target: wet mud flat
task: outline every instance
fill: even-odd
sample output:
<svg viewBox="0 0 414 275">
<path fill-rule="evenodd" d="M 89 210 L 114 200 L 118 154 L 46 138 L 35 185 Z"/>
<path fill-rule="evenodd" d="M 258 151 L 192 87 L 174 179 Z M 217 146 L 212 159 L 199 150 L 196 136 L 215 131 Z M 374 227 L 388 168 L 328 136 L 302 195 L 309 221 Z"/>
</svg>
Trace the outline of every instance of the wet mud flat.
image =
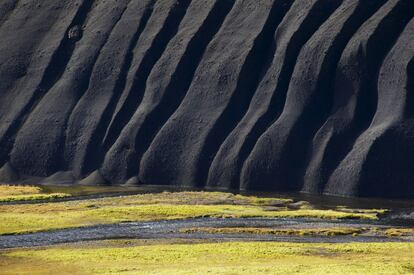
<svg viewBox="0 0 414 275">
<path fill-rule="evenodd" d="M 6 235 L 0 236 L 0 249 L 10 248 L 44 246 L 84 241 L 112 239 L 172 239 L 193 240 L 197 239 L 216 242 L 225 241 L 268 241 L 291 242 L 330 243 L 361 242 L 414 242 L 414 236 L 398 237 L 386 236 L 373 232 L 368 232 L 373 228 L 384 230 L 394 227 L 385 223 L 378 223 L 363 221 L 328 221 L 320 219 L 278 219 L 256 218 L 230 218 L 226 219 L 214 218 L 198 218 L 193 219 L 146 222 L 133 222 L 68 229 L 18 235 Z M 182 229 L 207 228 L 271 228 L 286 229 L 339 228 L 343 227 L 361 229 L 360 235 L 313 236 L 262 234 L 238 233 L 232 234 L 209 233 L 204 231 L 187 233 Z"/>
</svg>

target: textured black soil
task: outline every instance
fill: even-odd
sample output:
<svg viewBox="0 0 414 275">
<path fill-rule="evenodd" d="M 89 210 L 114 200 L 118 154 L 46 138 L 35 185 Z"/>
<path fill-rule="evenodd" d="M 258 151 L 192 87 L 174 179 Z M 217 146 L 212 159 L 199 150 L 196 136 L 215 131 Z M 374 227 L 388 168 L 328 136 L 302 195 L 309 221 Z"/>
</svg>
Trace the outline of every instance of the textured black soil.
<svg viewBox="0 0 414 275">
<path fill-rule="evenodd" d="M 84 184 L 102 184 L 137 183 L 250 190 L 300 191 L 348 196 L 414 197 L 414 18 L 414 1 L 409 0 L 75 0 L 0 0 L 0 181 L 16 182 L 30 178 L 56 183 L 77 182 Z"/>
</svg>

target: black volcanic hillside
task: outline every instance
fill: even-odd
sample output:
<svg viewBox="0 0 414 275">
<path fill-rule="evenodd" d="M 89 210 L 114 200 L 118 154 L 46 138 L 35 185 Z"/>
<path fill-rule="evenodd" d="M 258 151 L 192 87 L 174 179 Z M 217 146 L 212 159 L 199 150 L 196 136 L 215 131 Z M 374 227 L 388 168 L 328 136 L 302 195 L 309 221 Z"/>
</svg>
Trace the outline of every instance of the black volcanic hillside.
<svg viewBox="0 0 414 275">
<path fill-rule="evenodd" d="M 0 0 L 0 174 L 0 180 L 16 182 L 27 179 L 45 180 L 50 182 L 79 181 L 83 184 L 100 184 L 139 183 L 256 190 L 300 191 L 348 196 L 414 196 L 414 0 L 58 0 Z"/>
</svg>

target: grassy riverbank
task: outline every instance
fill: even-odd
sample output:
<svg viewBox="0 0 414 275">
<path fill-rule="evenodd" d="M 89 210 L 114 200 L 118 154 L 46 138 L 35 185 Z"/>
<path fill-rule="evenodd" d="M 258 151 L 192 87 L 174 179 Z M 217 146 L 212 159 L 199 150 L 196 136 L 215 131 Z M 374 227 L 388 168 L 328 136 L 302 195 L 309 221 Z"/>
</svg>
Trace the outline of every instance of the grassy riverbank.
<svg viewBox="0 0 414 275">
<path fill-rule="evenodd" d="M 28 186 L 6 185 L 0 185 L 0 203 L 11 202 L 34 201 L 40 200 L 51 201 L 58 199 L 66 198 L 72 196 L 68 193 L 44 193 L 42 188 L 37 186 Z"/>
<path fill-rule="evenodd" d="M 246 196 L 222 192 L 166 192 L 120 195 L 113 194 L 106 186 L 103 193 L 109 192 L 112 196 L 82 197 L 78 195 L 97 195 L 101 189 L 89 187 L 73 188 L 46 188 L 34 186 L 20 186 L 0 185 L 0 235 L 17 234 L 122 222 L 182 219 L 201 217 L 234 218 L 317 218 L 329 220 L 344 220 L 344 225 L 317 228 L 311 221 L 312 226 L 275 228 L 270 227 L 190 227 L 178 231 L 185 235 L 177 239 L 159 239 L 153 240 L 125 239 L 82 242 L 45 247 L 6 249 L 0 250 L 0 274 L 7 274 L 250 274 L 414 274 L 414 242 L 389 242 L 395 237 L 413 236 L 413 228 L 391 227 L 378 228 L 374 226 L 362 227 L 354 226 L 348 219 L 377 220 L 387 209 L 353 208 L 343 206 L 323 207 L 296 198 Z M 384 243 L 298 243 L 251 241 L 239 242 L 229 242 L 223 239 L 215 238 L 214 234 L 281 235 L 296 237 L 320 237 L 372 235 L 383 237 Z M 191 233 L 202 233 L 213 234 L 209 239 L 191 239 Z M 324 226 L 330 223 L 323 221 Z"/>
<path fill-rule="evenodd" d="M 106 197 L 91 199 L 76 199 L 60 202 L 53 202 L 52 196 L 50 201 L 26 204 L 8 204 L 0 205 L 0 234 L 17 234 L 94 225 L 136 221 L 146 221 L 180 219 L 203 217 L 230 218 L 249 218 L 253 217 L 274 218 L 310 218 L 333 219 L 365 219 L 374 220 L 386 210 L 377 209 L 349 209 L 345 208 L 331 209 L 320 209 L 305 201 L 297 201 L 287 198 L 261 198 L 253 196 L 244 196 L 221 192 L 163 192 L 134 195 L 128 195 L 113 197 Z M 25 194 L 15 194 L 16 198 L 23 196 L 45 195 L 54 196 L 54 193 L 48 194 L 38 193 L 38 189 L 29 186 Z M 10 191 L 7 195 L 8 200 L 14 200 Z M 20 193 L 22 187 L 16 187 Z M 68 197 L 72 194 L 62 193 Z"/>
<path fill-rule="evenodd" d="M 17 249 L 0 252 L 0 264 L 2 268 L 2 274 L 133 274 L 413 274 L 414 243 L 360 243 L 338 244 L 306 244 L 296 243 L 250 242 L 198 243 L 189 241 L 182 243 L 171 241 L 166 242 L 160 241 L 113 240 L 31 249 Z"/>
</svg>

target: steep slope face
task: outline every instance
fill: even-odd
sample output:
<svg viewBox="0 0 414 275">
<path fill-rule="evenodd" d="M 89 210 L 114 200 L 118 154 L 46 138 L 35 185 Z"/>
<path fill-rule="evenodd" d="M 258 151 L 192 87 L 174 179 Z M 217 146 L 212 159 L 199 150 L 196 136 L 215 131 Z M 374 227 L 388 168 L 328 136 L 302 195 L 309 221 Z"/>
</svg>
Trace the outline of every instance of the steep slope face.
<svg viewBox="0 0 414 275">
<path fill-rule="evenodd" d="M 414 1 L 410 0 L 137 0 L 15 1 L 4 0 L 0 4 L 0 165 L 0 181 L 16 181 L 34 178 L 54 182 L 72 181 L 88 184 L 159 184 L 256 190 L 299 191 L 349 196 L 414 196 L 414 125 L 413 121 L 414 33 Z"/>
</svg>

